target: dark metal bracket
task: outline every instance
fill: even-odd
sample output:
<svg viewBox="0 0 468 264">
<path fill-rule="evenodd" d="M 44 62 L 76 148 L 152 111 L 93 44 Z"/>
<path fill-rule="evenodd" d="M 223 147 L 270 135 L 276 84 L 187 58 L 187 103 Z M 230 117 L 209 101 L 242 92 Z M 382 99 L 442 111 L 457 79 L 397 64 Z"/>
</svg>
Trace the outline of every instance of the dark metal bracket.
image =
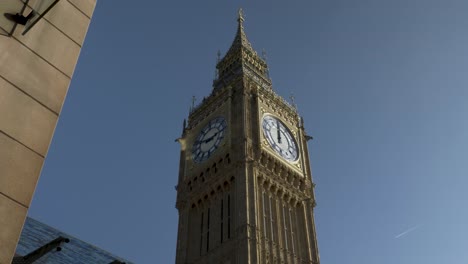
<svg viewBox="0 0 468 264">
<path fill-rule="evenodd" d="M 59 246 L 63 243 L 69 243 L 70 239 L 60 236 L 59 237 L 42 246 L 30 253 L 25 256 L 19 257 L 15 257 L 13 260 L 13 264 L 19 263 L 24 264 L 29 264 L 33 263 L 54 249 L 56 249 L 56 251 L 60 251 L 63 249 Z"/>
<path fill-rule="evenodd" d="M 9 13 L 5 13 L 4 16 L 9 20 L 18 24 L 25 25 L 29 20 L 35 16 L 35 12 L 33 11 L 31 11 L 29 15 L 25 17 L 25 16 L 18 14 L 20 13 L 13 14 Z"/>
<path fill-rule="evenodd" d="M 25 26 L 24 30 L 21 35 L 24 35 L 32 28 L 36 25 L 36 23 L 44 17 L 60 0 L 53 0 L 53 2 L 46 6 L 45 10 L 39 9 L 35 10 L 33 7 L 32 10 L 26 17 L 23 14 L 27 6 L 28 6 L 29 0 L 23 0 L 24 2 L 23 8 L 20 12 L 15 14 L 11 13 L 4 13 L 4 15 L 8 20 L 13 22 L 14 26 L 8 36 L 12 36 L 18 24 Z"/>
<path fill-rule="evenodd" d="M 18 24 L 24 25 L 26 24 L 28 20 L 32 18 L 34 15 L 34 11 L 31 11 L 31 13 L 29 15 L 25 17 L 22 15 L 20 14 L 23 14 L 27 6 L 28 6 L 29 0 L 26 0 L 20 12 L 15 14 L 8 13 L 4 13 L 4 16 L 9 20 L 15 23 L 13 27 L 7 36 L 10 37 L 12 36 Z"/>
</svg>

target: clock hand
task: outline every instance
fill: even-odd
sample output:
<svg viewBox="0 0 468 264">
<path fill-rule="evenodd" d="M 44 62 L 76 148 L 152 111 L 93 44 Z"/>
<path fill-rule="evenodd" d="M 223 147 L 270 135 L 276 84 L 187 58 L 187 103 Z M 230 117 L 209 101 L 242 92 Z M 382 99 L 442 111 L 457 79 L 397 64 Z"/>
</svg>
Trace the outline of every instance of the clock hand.
<svg viewBox="0 0 468 264">
<path fill-rule="evenodd" d="M 213 138 L 214 137 L 211 137 L 203 141 L 203 143 L 207 143 L 211 141 Z"/>
<path fill-rule="evenodd" d="M 201 142 L 203 143 L 207 143 L 214 139 L 215 136 L 216 138 L 216 134 L 217 135 L 219 131 L 217 132 L 214 134 L 212 134 L 214 135 L 209 138 Z"/>
<path fill-rule="evenodd" d="M 281 136 L 279 122 L 280 121 L 276 120 L 277 124 L 276 123 L 277 127 L 277 139 L 279 144 L 281 144 Z"/>
</svg>

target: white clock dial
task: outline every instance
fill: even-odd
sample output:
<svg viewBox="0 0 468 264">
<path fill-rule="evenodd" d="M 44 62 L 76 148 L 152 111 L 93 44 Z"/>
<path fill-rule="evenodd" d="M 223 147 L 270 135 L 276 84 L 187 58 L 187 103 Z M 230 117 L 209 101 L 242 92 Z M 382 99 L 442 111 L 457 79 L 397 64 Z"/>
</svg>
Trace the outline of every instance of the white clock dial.
<svg viewBox="0 0 468 264">
<path fill-rule="evenodd" d="M 217 117 L 212 120 L 202 129 L 193 145 L 192 150 L 192 158 L 196 163 L 200 163 L 204 161 L 210 157 L 213 152 L 217 149 L 221 142 L 224 137 L 225 131 L 227 127 L 224 117 Z"/>
<path fill-rule="evenodd" d="M 270 115 L 265 115 L 262 122 L 263 132 L 265 137 L 272 148 L 282 157 L 286 160 L 290 162 L 294 162 L 298 159 L 298 155 L 297 144 L 289 129 L 278 119 Z"/>
</svg>

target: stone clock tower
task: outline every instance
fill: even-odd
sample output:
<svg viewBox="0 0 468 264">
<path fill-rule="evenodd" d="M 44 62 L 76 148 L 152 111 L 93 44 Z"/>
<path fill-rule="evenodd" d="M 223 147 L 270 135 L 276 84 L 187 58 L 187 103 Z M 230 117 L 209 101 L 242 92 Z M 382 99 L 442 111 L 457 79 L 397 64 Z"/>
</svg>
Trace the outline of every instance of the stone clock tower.
<svg viewBox="0 0 468 264">
<path fill-rule="evenodd" d="M 216 66 L 218 74 L 211 93 L 202 103 L 192 109 L 179 141 L 181 145 L 180 168 L 178 181 L 176 206 L 179 212 L 179 219 L 176 258 L 176 264 L 192 263 L 197 264 L 298 263 L 319 264 L 319 259 L 314 218 L 315 200 L 306 140 L 310 138 L 305 133 L 302 119 L 294 108 L 273 91 L 266 62 L 253 50 L 244 32 L 242 11 L 239 11 L 237 35 L 229 50 Z"/>
</svg>

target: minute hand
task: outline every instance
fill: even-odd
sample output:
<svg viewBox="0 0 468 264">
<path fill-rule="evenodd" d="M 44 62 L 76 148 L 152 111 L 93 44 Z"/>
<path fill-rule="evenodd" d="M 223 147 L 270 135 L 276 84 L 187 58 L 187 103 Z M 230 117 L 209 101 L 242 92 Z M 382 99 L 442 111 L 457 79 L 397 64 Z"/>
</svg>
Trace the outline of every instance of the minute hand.
<svg viewBox="0 0 468 264">
<path fill-rule="evenodd" d="M 281 144 L 281 135 L 279 122 L 277 119 L 277 139 L 279 144 Z"/>
<path fill-rule="evenodd" d="M 201 142 L 206 143 L 207 143 L 211 141 L 212 139 L 213 141 L 213 138 L 217 136 L 218 132 L 214 133 L 216 134 L 212 134 L 214 135 L 209 138 Z"/>
</svg>

